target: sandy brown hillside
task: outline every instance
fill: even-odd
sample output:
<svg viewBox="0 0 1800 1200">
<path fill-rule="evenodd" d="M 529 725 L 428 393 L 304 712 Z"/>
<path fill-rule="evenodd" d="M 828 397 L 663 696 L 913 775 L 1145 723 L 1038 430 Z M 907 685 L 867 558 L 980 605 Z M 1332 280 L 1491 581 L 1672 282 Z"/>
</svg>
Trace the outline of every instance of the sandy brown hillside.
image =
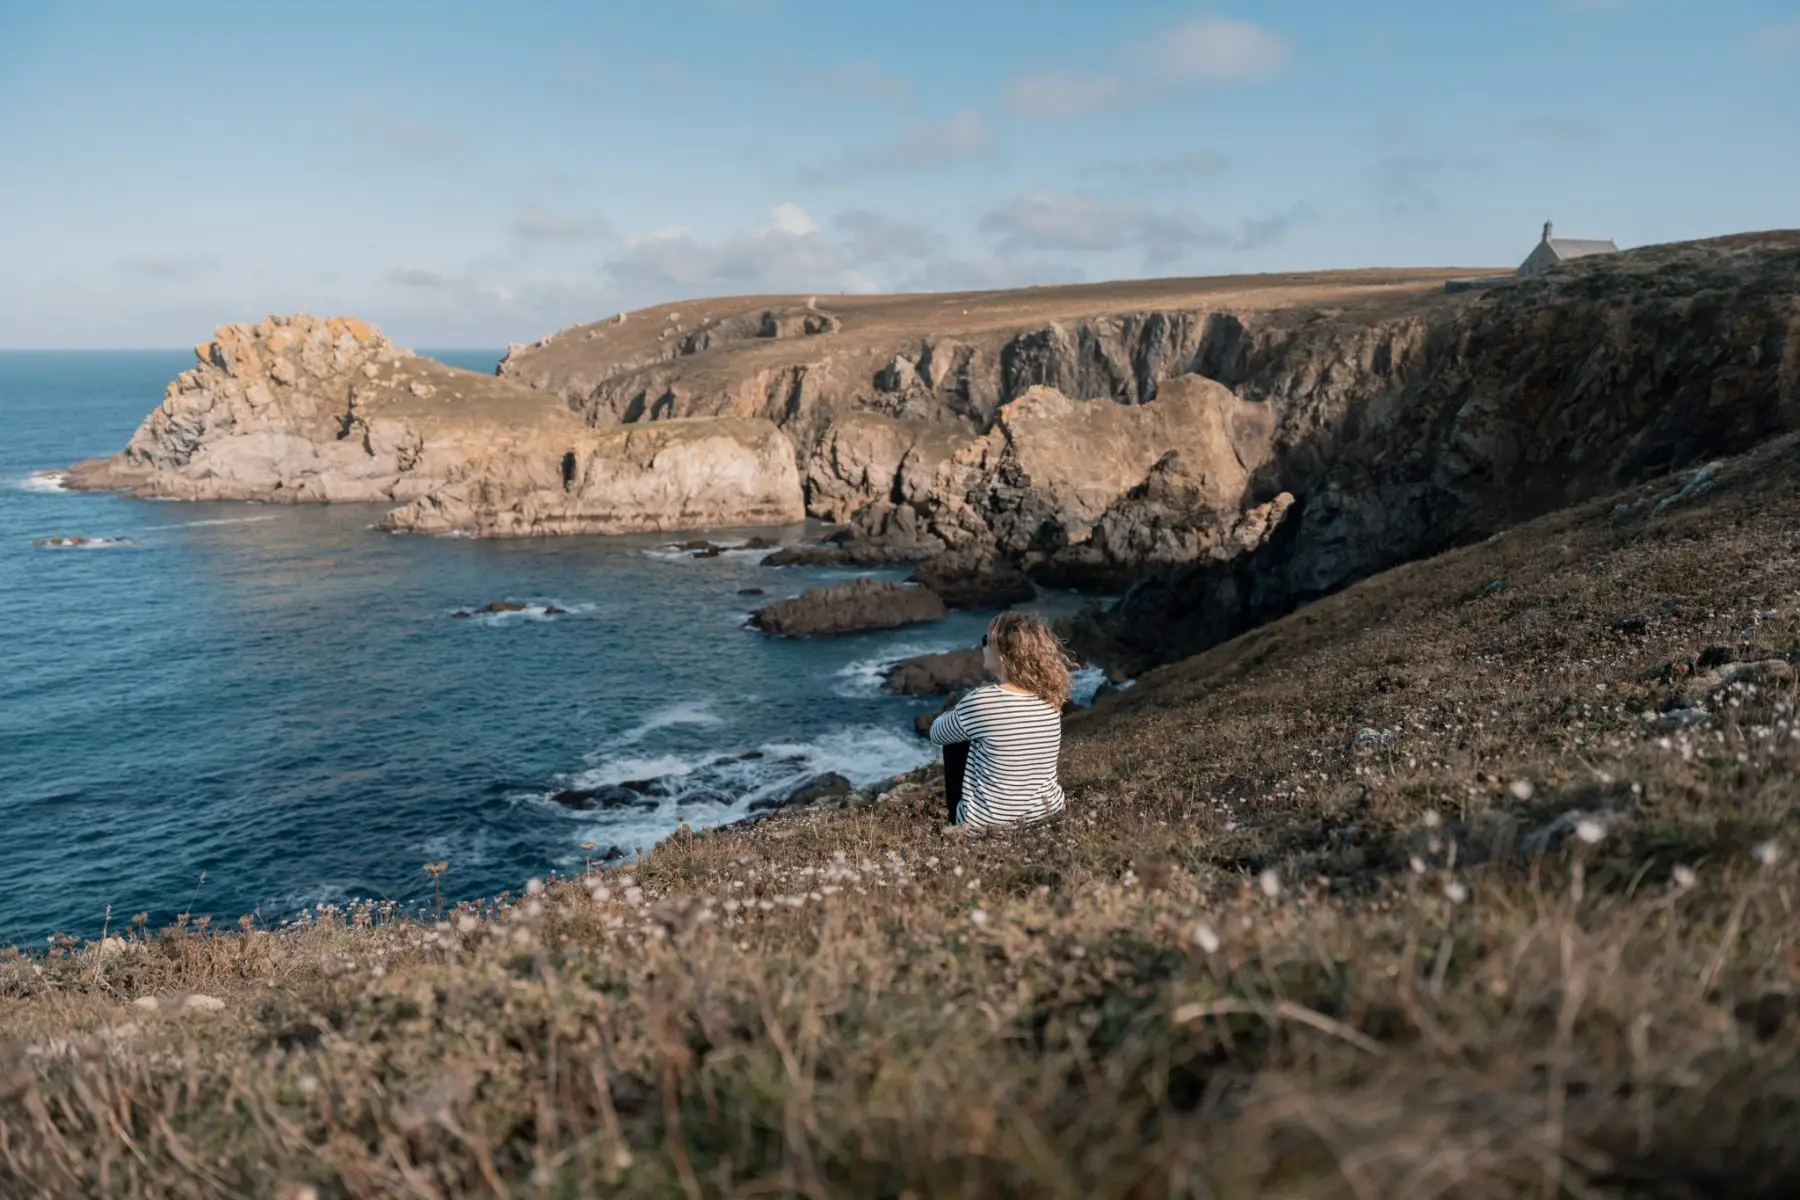
<svg viewBox="0 0 1800 1200">
<path fill-rule="evenodd" d="M 1489 273 L 1481 270 L 1420 268 L 1157 279 L 969 292 L 884 295 L 765 295 L 680 300 L 575 326 L 529 344 L 512 347 L 501 373 L 529 384 L 563 392 L 575 404 L 587 401 L 594 384 L 652 365 L 682 360 L 694 392 L 729 385 L 742 375 L 813 362 L 823 353 L 852 357 L 889 356 L 929 338 L 960 338 L 1010 334 L 1048 324 L 1137 311 L 1217 308 L 1251 312 L 1320 306 L 1370 321 L 1408 311 L 1423 302 L 1440 303 L 1446 280 Z M 805 340 L 826 334 L 834 335 L 826 343 Z"/>
<path fill-rule="evenodd" d="M 1800 444 L 1785 436 L 1370 579 L 1143 680 L 1070 726 L 1064 768 L 1071 814 L 1051 828 L 977 841 L 945 835 L 928 773 L 847 805 L 669 841 L 640 864 L 414 920 L 370 907 L 285 930 L 124 929 L 119 940 L 0 960 L 0 1194 L 178 1196 L 799 1196 L 1782 1197 L 1800 1192 L 1800 842 L 1796 665 L 1800 660 Z"/>
</svg>

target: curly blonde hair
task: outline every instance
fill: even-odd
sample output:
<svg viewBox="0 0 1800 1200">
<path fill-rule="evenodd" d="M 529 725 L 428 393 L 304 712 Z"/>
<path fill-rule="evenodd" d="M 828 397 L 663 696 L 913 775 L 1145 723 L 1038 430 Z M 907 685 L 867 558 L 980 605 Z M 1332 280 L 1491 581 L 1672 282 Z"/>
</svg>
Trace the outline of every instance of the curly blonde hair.
<svg viewBox="0 0 1800 1200">
<path fill-rule="evenodd" d="M 1060 711 L 1073 690 L 1070 675 L 1071 660 L 1059 639 L 1044 622 L 1033 616 L 1009 611 L 997 616 L 988 627 L 988 642 L 993 645 L 1008 682 L 1033 694 Z"/>
</svg>

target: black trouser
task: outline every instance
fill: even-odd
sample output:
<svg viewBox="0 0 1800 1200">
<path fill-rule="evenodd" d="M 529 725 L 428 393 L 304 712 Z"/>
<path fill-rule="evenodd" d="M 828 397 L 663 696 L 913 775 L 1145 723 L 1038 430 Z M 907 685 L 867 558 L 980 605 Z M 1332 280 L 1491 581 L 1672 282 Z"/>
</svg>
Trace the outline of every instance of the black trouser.
<svg viewBox="0 0 1800 1200">
<path fill-rule="evenodd" d="M 948 823 L 955 824 L 958 820 L 958 809 L 962 798 L 965 772 L 971 745 L 967 742 L 945 744 L 943 748 L 945 792 L 948 811 Z"/>
</svg>

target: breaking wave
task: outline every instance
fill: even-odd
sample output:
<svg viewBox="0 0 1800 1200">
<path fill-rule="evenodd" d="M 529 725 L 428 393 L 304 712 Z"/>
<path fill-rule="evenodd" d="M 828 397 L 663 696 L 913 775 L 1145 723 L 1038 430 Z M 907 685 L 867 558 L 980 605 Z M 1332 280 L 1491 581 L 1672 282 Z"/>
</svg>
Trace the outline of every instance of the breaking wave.
<svg viewBox="0 0 1800 1200">
<path fill-rule="evenodd" d="M 566 814 L 576 826 L 575 844 L 590 842 L 600 848 L 615 846 L 626 853 L 652 846 L 684 823 L 691 828 L 708 828 L 741 820 L 762 808 L 773 807 L 802 785 L 834 773 L 859 787 L 912 770 L 933 760 L 935 748 L 915 737 L 879 725 L 838 728 L 810 741 L 770 742 L 725 753 L 643 755 L 629 752 L 632 731 L 613 744 L 619 751 L 596 752 L 587 769 L 556 779 L 554 788 L 530 798 Z M 553 797 L 578 792 L 596 793 L 587 800 L 558 803 Z M 581 862 L 581 855 L 570 854 L 564 864 Z"/>
<path fill-rule="evenodd" d="M 16 481 L 15 486 L 17 490 L 38 493 L 66 492 L 67 472 L 51 470 L 33 472 Z"/>
</svg>

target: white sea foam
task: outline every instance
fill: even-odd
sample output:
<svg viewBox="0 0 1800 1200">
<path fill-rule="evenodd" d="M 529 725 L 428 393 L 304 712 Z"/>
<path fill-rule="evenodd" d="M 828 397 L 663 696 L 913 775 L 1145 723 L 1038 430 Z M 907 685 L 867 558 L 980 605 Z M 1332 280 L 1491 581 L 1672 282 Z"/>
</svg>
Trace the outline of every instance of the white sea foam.
<svg viewBox="0 0 1800 1200">
<path fill-rule="evenodd" d="M 925 765 L 935 757 L 936 748 L 913 735 L 883 725 L 844 728 L 830 732 L 811 742 L 795 743 L 772 743 L 761 747 L 765 753 L 781 757 L 802 756 L 813 773 L 834 772 L 842 775 L 859 787 Z"/>
<path fill-rule="evenodd" d="M 617 846 L 627 852 L 652 846 L 683 821 L 693 828 L 707 828 L 743 819 L 758 800 L 783 797 L 810 778 L 835 772 L 859 787 L 929 763 L 935 749 L 918 739 L 878 725 L 834 729 L 811 741 L 768 743 L 743 752 L 650 756 L 600 754 L 592 758 L 590 768 L 560 780 L 556 788 L 599 788 L 631 782 L 645 784 L 642 803 L 605 811 L 556 809 L 570 817 L 578 830 L 574 842 L 591 841 L 598 847 Z M 581 863 L 584 855 L 570 854 L 564 864 Z"/>
<path fill-rule="evenodd" d="M 480 626 L 500 626 L 521 621 L 536 622 L 552 620 L 562 616 L 586 616 L 598 611 L 599 606 L 593 603 L 573 604 L 566 605 L 553 601 L 527 603 L 522 609 L 502 612 L 488 612 L 481 608 L 450 610 L 452 616 L 456 612 L 467 613 L 466 622 Z M 561 611 L 553 614 L 549 611 L 552 606 Z"/>
<path fill-rule="evenodd" d="M 723 724 L 722 718 L 712 711 L 712 700 L 684 701 L 662 709 L 648 717 L 644 722 L 623 734 L 614 745 L 618 747 L 633 746 L 658 730 L 679 726 L 694 726 L 711 727 Z"/>
<path fill-rule="evenodd" d="M 706 558 L 725 558 L 740 562 L 760 563 L 782 547 L 778 546 L 751 547 L 743 540 L 726 542 L 714 542 L 721 552 L 717 555 L 706 554 L 702 549 L 689 549 L 677 544 L 667 544 L 643 549 L 638 552 L 646 557 L 666 562 L 687 562 L 699 560 L 704 553 Z"/>
<path fill-rule="evenodd" d="M 834 694 L 848 698 L 866 698 L 881 695 L 881 685 L 888 672 L 901 660 L 922 655 L 947 652 L 960 646 L 939 641 L 928 643 L 909 643 L 890 646 L 878 655 L 852 661 L 834 673 Z"/>
<path fill-rule="evenodd" d="M 100 550 L 133 547 L 139 544 L 135 540 L 126 538 L 90 537 L 76 543 L 65 541 L 59 543 L 49 539 L 36 539 L 33 544 L 40 549 L 81 551 L 86 550 Z"/>
<path fill-rule="evenodd" d="M 67 472 L 51 470 L 32 472 L 16 482 L 17 490 L 40 493 L 50 493 L 66 491 Z"/>
<path fill-rule="evenodd" d="M 1105 671 L 1099 667 L 1088 665 L 1071 672 L 1071 681 L 1073 685 L 1071 697 L 1077 704 L 1084 706 L 1091 705 L 1098 690 L 1106 681 Z"/>
<path fill-rule="evenodd" d="M 195 520 L 160 526 L 147 527 L 145 532 L 162 531 L 184 528 L 193 528 L 225 526 L 272 521 L 278 519 L 277 513 L 253 516 L 232 518 L 216 518 Z"/>
</svg>

